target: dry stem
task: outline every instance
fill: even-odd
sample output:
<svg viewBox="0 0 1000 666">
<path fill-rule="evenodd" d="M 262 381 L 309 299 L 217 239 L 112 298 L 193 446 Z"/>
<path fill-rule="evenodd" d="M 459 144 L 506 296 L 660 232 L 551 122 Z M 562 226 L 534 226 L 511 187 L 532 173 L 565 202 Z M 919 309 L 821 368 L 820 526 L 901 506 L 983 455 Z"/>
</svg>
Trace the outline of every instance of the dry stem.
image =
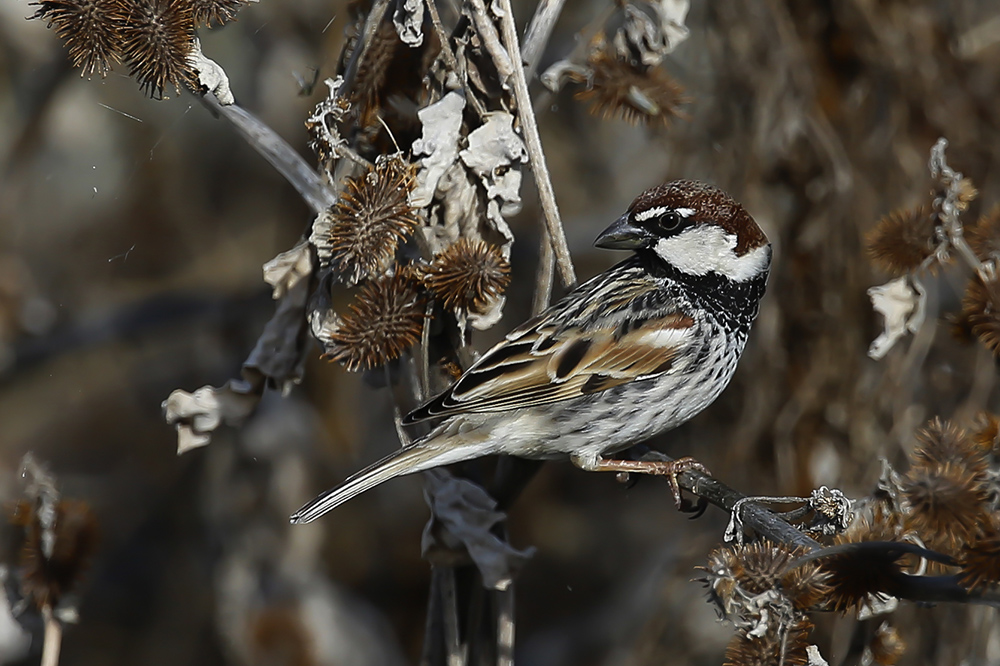
<svg viewBox="0 0 1000 666">
<path fill-rule="evenodd" d="M 561 279 L 565 287 L 576 283 L 576 276 L 560 217 L 543 150 L 523 68 L 515 66 L 512 73 L 513 90 L 532 168 L 535 177 L 549 238 L 552 244 Z M 499 0 L 502 13 L 501 24 L 504 42 L 508 53 L 520 54 L 520 50 L 510 0 Z M 473 2 L 482 6 L 482 0 L 473 0 Z"/>
</svg>

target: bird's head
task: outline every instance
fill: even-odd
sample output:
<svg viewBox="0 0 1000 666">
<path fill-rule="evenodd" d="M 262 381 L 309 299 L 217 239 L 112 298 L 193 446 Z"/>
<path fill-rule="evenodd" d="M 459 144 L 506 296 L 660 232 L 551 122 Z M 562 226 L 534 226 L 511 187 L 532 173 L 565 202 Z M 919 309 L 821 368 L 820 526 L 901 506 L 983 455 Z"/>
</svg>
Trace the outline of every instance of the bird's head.
<svg viewBox="0 0 1000 666">
<path fill-rule="evenodd" d="M 659 259 L 682 272 L 694 275 L 703 275 L 714 272 L 736 282 L 746 282 L 766 273 L 769 269 L 771 254 L 769 242 L 760 227 L 741 205 L 720 189 L 698 181 L 678 180 L 649 189 L 638 196 L 623 215 L 599 236 L 595 242 L 596 247 L 613 249 L 652 250 Z"/>
</svg>

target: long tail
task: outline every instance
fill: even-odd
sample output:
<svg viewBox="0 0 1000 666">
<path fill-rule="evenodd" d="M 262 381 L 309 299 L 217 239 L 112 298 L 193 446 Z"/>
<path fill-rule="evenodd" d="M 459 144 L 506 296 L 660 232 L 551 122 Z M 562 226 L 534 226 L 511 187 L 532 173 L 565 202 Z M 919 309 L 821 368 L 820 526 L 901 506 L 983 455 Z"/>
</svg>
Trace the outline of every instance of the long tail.
<svg viewBox="0 0 1000 666">
<path fill-rule="evenodd" d="M 348 478 L 338 486 L 324 492 L 298 510 L 290 518 L 291 524 L 304 524 L 315 520 L 345 502 L 379 484 L 392 478 L 475 457 L 479 453 L 471 449 L 417 443 L 398 450 Z"/>
</svg>

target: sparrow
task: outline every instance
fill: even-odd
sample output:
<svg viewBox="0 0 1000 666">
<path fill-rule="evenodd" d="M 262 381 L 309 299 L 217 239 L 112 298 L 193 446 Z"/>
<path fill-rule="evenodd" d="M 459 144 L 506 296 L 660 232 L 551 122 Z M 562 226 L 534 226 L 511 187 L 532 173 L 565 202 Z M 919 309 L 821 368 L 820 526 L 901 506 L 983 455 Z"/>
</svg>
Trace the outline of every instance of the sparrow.
<svg viewBox="0 0 1000 666">
<path fill-rule="evenodd" d="M 448 389 L 403 418 L 404 426 L 430 419 L 442 420 L 428 435 L 400 449 L 318 496 L 291 516 L 291 523 L 309 523 L 359 494 L 391 478 L 487 455 L 505 454 L 535 459 L 567 457 L 582 470 L 649 473 L 667 476 L 679 506 L 676 476 L 684 470 L 703 467 L 690 457 L 668 462 L 612 459 L 608 456 L 685 423 L 715 401 L 733 376 L 764 293 L 771 260 L 771 247 L 761 228 L 739 203 L 717 187 L 695 181 L 678 179 L 641 193 L 622 215 L 595 240 L 596 247 L 632 251 L 630 257 L 579 286 L 542 313 L 519 326 L 477 360 Z"/>
</svg>

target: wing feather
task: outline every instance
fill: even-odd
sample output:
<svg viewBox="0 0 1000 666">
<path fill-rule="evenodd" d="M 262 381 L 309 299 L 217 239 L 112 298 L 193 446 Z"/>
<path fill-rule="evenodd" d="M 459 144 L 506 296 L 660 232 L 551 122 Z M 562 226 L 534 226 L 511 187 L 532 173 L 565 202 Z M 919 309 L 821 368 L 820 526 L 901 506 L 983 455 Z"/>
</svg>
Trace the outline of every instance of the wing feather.
<svg viewBox="0 0 1000 666">
<path fill-rule="evenodd" d="M 451 388 L 405 417 L 404 423 L 457 414 L 504 411 L 546 404 L 601 391 L 635 380 L 648 378 L 676 370 L 676 361 L 692 338 L 694 319 L 680 312 L 674 311 L 658 317 L 646 317 L 623 334 L 620 318 L 601 328 L 575 326 L 559 329 L 547 318 L 538 318 L 519 328 L 485 354 Z M 633 298 L 644 291 L 633 290 L 628 295 Z M 618 294 L 619 302 L 627 305 L 629 301 Z"/>
</svg>

